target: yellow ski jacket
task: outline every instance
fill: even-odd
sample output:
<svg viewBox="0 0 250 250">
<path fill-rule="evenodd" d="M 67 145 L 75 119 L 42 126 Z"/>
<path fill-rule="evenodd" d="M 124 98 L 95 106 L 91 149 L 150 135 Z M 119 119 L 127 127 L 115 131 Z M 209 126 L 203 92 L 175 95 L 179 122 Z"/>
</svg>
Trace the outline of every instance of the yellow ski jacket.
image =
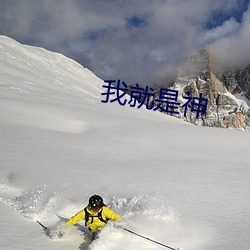
<svg viewBox="0 0 250 250">
<path fill-rule="evenodd" d="M 103 206 L 99 211 L 95 212 L 91 211 L 88 207 L 85 208 L 89 214 L 89 216 L 88 221 L 85 221 L 86 224 L 92 233 L 95 233 L 107 223 L 103 222 L 109 220 L 121 222 L 121 217 L 112 210 L 109 208 L 105 206 Z M 68 224 L 74 225 L 75 224 L 81 220 L 85 220 L 85 210 L 83 209 L 73 216 L 67 221 L 67 225 Z M 103 220 L 105 221 L 103 221 L 98 218 L 98 216 L 100 213 L 101 210 L 101 217 Z"/>
</svg>

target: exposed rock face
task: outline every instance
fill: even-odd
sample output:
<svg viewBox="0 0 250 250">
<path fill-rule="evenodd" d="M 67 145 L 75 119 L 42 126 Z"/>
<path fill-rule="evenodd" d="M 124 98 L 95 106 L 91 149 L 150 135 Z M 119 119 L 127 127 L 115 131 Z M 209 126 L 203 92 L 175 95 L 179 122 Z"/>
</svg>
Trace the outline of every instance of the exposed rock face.
<svg viewBox="0 0 250 250">
<path fill-rule="evenodd" d="M 250 100 L 250 66 L 247 67 L 243 69 L 230 70 L 230 71 L 219 74 L 217 75 L 218 79 L 223 82 L 230 93 L 235 94 L 240 94 L 247 99 Z"/>
<path fill-rule="evenodd" d="M 250 126 L 250 110 L 246 102 L 237 98 L 232 94 L 237 93 L 242 93 L 245 97 L 250 99 L 250 92 L 249 88 L 250 84 L 250 66 L 248 69 L 225 73 L 219 75 L 215 75 L 210 66 L 209 54 L 207 50 L 203 49 L 196 54 L 188 58 L 179 68 L 177 72 L 177 77 L 172 86 L 167 88 L 169 89 L 178 90 L 179 114 L 175 114 L 170 112 L 166 112 L 167 114 L 172 115 L 198 125 L 217 127 L 241 129 L 248 129 Z M 188 92 L 191 98 L 195 97 L 199 97 L 201 92 L 203 98 L 208 100 L 206 114 L 200 114 L 198 120 L 195 111 L 191 112 L 188 108 L 185 117 L 184 114 L 185 108 L 181 106 L 188 102 L 184 97 L 188 96 Z M 160 89 L 157 89 L 154 100 L 159 98 Z"/>
</svg>

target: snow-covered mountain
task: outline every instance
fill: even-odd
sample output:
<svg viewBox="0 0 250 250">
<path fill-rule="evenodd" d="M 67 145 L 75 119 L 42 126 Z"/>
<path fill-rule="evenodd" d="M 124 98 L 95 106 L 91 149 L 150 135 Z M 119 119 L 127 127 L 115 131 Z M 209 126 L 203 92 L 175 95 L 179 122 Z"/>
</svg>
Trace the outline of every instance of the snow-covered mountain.
<svg viewBox="0 0 250 250">
<path fill-rule="evenodd" d="M 241 68 L 228 70 L 222 73 L 221 72 L 217 74 L 218 79 L 224 83 L 228 91 L 233 94 L 245 99 L 248 104 L 250 104 L 250 66 L 249 66 Z"/>
<path fill-rule="evenodd" d="M 67 218 L 79 211 L 87 204 L 89 196 L 96 193 L 102 195 L 106 204 L 122 216 L 123 226 L 145 236 L 175 248 L 181 247 L 185 250 L 233 250 L 237 249 L 248 250 L 250 245 L 249 234 L 250 203 L 249 199 L 250 191 L 249 150 L 250 134 L 241 131 L 217 129 L 195 126 L 172 117 L 144 108 L 139 109 L 120 105 L 116 102 L 110 103 L 102 103 L 103 81 L 91 72 L 65 56 L 39 48 L 22 45 L 8 37 L 0 36 L 0 203 L 1 221 L 0 248 L 6 250 L 21 249 L 55 249 L 110 250 L 163 249 L 160 246 L 122 230 L 109 225 L 102 231 L 99 238 L 92 244 L 84 234 L 84 222 L 68 230 L 62 239 L 49 239 L 35 220 L 41 221 L 52 229 L 59 220 L 58 215 Z"/>
<path fill-rule="evenodd" d="M 179 114 L 174 114 L 170 112 L 164 112 L 194 124 L 213 127 L 244 129 L 248 130 L 250 126 L 250 109 L 248 105 L 250 102 L 248 98 L 249 96 L 249 69 L 247 68 L 243 70 L 231 71 L 224 73 L 218 72 L 213 64 L 209 51 L 204 49 L 187 58 L 185 62 L 178 67 L 177 76 L 173 84 L 168 88 L 178 91 L 179 93 L 177 102 L 180 104 Z M 191 112 L 190 107 L 185 114 L 185 106 L 181 107 L 187 102 L 187 97 L 194 98 L 199 98 L 201 93 L 203 98 L 208 100 L 206 113 L 205 115 L 201 114 L 197 120 L 197 112 Z M 160 89 L 157 89 L 157 94 L 155 94 L 155 99 L 159 99 Z M 189 104 L 191 107 L 191 102 Z"/>
</svg>

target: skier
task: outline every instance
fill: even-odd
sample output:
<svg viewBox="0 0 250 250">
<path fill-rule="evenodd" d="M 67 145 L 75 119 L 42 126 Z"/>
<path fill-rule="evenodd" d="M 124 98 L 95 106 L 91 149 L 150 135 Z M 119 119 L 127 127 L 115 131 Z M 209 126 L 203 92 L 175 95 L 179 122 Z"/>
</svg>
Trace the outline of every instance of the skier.
<svg viewBox="0 0 250 250">
<path fill-rule="evenodd" d="M 101 196 L 97 195 L 94 195 L 89 198 L 89 203 L 86 207 L 70 218 L 67 222 L 67 224 L 71 225 L 75 224 L 81 220 L 85 220 L 85 224 L 89 229 L 92 233 L 92 238 L 94 239 L 97 235 L 101 228 L 105 226 L 105 225 L 109 220 L 121 222 L 121 217 L 112 210 L 110 208 L 106 207 Z"/>
</svg>

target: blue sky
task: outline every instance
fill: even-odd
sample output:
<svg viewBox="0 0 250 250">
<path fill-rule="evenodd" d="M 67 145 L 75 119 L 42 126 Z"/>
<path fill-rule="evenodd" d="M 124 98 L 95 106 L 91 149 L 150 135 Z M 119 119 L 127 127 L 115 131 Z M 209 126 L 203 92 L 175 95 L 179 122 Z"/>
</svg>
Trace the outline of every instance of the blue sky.
<svg viewBox="0 0 250 250">
<path fill-rule="evenodd" d="M 133 0 L 46 0 L 42 1 L 24 0 L 0 0 L 0 34 L 9 36 L 23 43 L 39 46 L 62 53 L 78 61 L 103 79 L 121 79 L 129 84 L 134 83 L 149 85 L 158 82 L 164 82 L 175 67 L 185 58 L 202 48 L 210 48 L 217 61 L 226 64 L 245 64 L 250 63 L 249 57 L 250 45 L 250 19 L 249 0 Z"/>
<path fill-rule="evenodd" d="M 243 16 L 244 12 L 246 12 L 248 8 L 249 0 L 242 0 L 238 1 L 236 8 L 234 8 L 228 13 L 224 13 L 223 10 L 217 10 L 211 13 L 211 18 L 207 21 L 206 28 L 209 29 L 215 28 L 218 26 L 222 26 L 225 21 L 233 17 L 237 22 L 241 23 L 242 21 Z"/>
</svg>

